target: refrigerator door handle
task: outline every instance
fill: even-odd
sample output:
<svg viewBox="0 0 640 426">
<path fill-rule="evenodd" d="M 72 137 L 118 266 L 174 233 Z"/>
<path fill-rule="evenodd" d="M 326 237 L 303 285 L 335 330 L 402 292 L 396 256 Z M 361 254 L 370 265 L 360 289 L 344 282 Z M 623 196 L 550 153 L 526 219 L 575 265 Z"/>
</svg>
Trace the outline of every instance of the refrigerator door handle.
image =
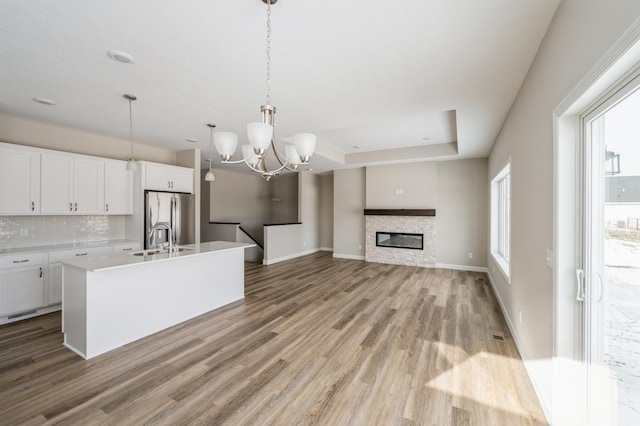
<svg viewBox="0 0 640 426">
<path fill-rule="evenodd" d="M 178 244 L 182 240 L 180 235 L 181 231 L 181 200 L 179 196 L 175 196 L 174 200 L 174 210 L 175 214 L 174 217 L 174 244 Z"/>
</svg>

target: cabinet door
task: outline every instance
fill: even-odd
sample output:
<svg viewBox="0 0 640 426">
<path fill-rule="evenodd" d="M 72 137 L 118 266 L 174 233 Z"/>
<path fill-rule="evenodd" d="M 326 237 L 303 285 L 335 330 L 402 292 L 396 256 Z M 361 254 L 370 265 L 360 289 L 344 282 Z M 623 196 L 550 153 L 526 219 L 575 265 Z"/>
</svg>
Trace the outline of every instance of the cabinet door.
<svg viewBox="0 0 640 426">
<path fill-rule="evenodd" d="M 60 156 L 48 154 L 42 154 L 41 159 L 41 212 L 44 214 L 72 214 L 74 209 L 73 202 L 73 157 L 69 156 Z"/>
<path fill-rule="evenodd" d="M 62 303 L 62 263 L 55 263 L 53 264 L 49 264 L 48 289 L 48 305 Z"/>
<path fill-rule="evenodd" d="M 74 200 L 74 213 L 81 214 L 104 214 L 104 162 L 98 160 L 94 160 L 81 158 L 74 158 L 73 190 Z"/>
<path fill-rule="evenodd" d="M 193 193 L 193 171 L 189 169 L 182 170 L 180 169 L 172 169 L 169 174 L 169 179 L 172 189 L 172 191 L 176 192 Z"/>
<path fill-rule="evenodd" d="M 0 315 L 7 315 L 19 313 L 39 308 L 44 305 L 44 283 L 42 267 L 29 267 L 27 268 L 17 268 L 7 269 L 0 271 Z"/>
<path fill-rule="evenodd" d="M 11 215 L 34 214 L 39 213 L 40 205 L 39 198 L 40 170 L 40 154 L 28 151 L 5 149 L 0 149 L 0 215 Z"/>
<path fill-rule="evenodd" d="M 170 191 L 171 189 L 170 183 L 168 177 L 168 172 L 166 168 L 162 167 L 151 166 L 147 166 L 145 174 L 145 189 L 164 191 Z"/>
<path fill-rule="evenodd" d="M 105 213 L 109 215 L 127 215 L 133 213 L 133 173 L 126 170 L 126 163 L 105 163 Z"/>
</svg>

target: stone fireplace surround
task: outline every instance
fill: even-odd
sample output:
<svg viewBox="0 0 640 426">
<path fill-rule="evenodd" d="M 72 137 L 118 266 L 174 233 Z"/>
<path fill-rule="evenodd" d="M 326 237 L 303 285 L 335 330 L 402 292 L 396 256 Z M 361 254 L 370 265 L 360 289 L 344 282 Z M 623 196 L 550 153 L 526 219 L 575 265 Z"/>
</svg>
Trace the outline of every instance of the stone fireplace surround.
<svg viewBox="0 0 640 426">
<path fill-rule="evenodd" d="M 365 261 L 370 262 L 436 268 L 435 209 L 365 209 Z M 416 233 L 424 235 L 424 250 L 407 249 L 376 246 L 376 232 Z"/>
</svg>

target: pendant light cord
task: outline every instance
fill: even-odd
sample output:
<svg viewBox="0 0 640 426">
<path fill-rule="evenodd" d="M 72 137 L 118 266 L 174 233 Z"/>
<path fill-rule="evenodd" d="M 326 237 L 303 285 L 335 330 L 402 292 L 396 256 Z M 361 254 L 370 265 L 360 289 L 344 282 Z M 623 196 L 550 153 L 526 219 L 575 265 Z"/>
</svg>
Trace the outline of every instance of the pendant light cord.
<svg viewBox="0 0 640 426">
<path fill-rule="evenodd" d="M 271 66 L 271 50 L 270 46 L 271 42 L 271 0 L 267 0 L 267 36 L 266 40 L 267 42 L 266 49 L 267 61 L 266 65 L 267 83 L 267 89 L 266 104 L 271 106 L 270 91 L 270 79 L 271 74 L 270 70 Z"/>
<path fill-rule="evenodd" d="M 129 111 L 130 131 L 130 143 L 131 159 L 133 159 L 133 149 L 132 130 L 132 104 L 131 106 L 132 100 L 133 99 L 129 98 Z"/>
</svg>

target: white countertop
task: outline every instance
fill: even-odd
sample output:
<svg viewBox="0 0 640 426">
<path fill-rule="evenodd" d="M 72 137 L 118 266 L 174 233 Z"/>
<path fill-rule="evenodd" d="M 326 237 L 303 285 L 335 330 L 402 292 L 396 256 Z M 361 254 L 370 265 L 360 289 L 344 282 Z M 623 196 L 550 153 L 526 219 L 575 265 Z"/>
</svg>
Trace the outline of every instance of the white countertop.
<svg viewBox="0 0 640 426">
<path fill-rule="evenodd" d="M 118 254 L 90 257 L 75 258 L 61 261 L 62 265 L 67 265 L 94 272 L 158 262 L 164 262 L 186 257 L 202 255 L 214 252 L 243 249 L 256 246 L 253 244 L 249 244 L 221 241 L 203 243 L 178 246 L 186 250 L 172 254 L 162 253 L 152 255 L 136 256 L 134 253 Z"/>
<path fill-rule="evenodd" d="M 21 247 L 0 249 L 0 255 L 8 255 L 26 253 L 50 252 L 54 251 L 63 250 L 87 248 L 98 247 L 105 247 L 123 244 L 130 244 L 137 243 L 137 241 L 122 239 L 115 240 L 107 240 L 91 241 L 71 243 L 55 244 L 36 246 Z"/>
</svg>

